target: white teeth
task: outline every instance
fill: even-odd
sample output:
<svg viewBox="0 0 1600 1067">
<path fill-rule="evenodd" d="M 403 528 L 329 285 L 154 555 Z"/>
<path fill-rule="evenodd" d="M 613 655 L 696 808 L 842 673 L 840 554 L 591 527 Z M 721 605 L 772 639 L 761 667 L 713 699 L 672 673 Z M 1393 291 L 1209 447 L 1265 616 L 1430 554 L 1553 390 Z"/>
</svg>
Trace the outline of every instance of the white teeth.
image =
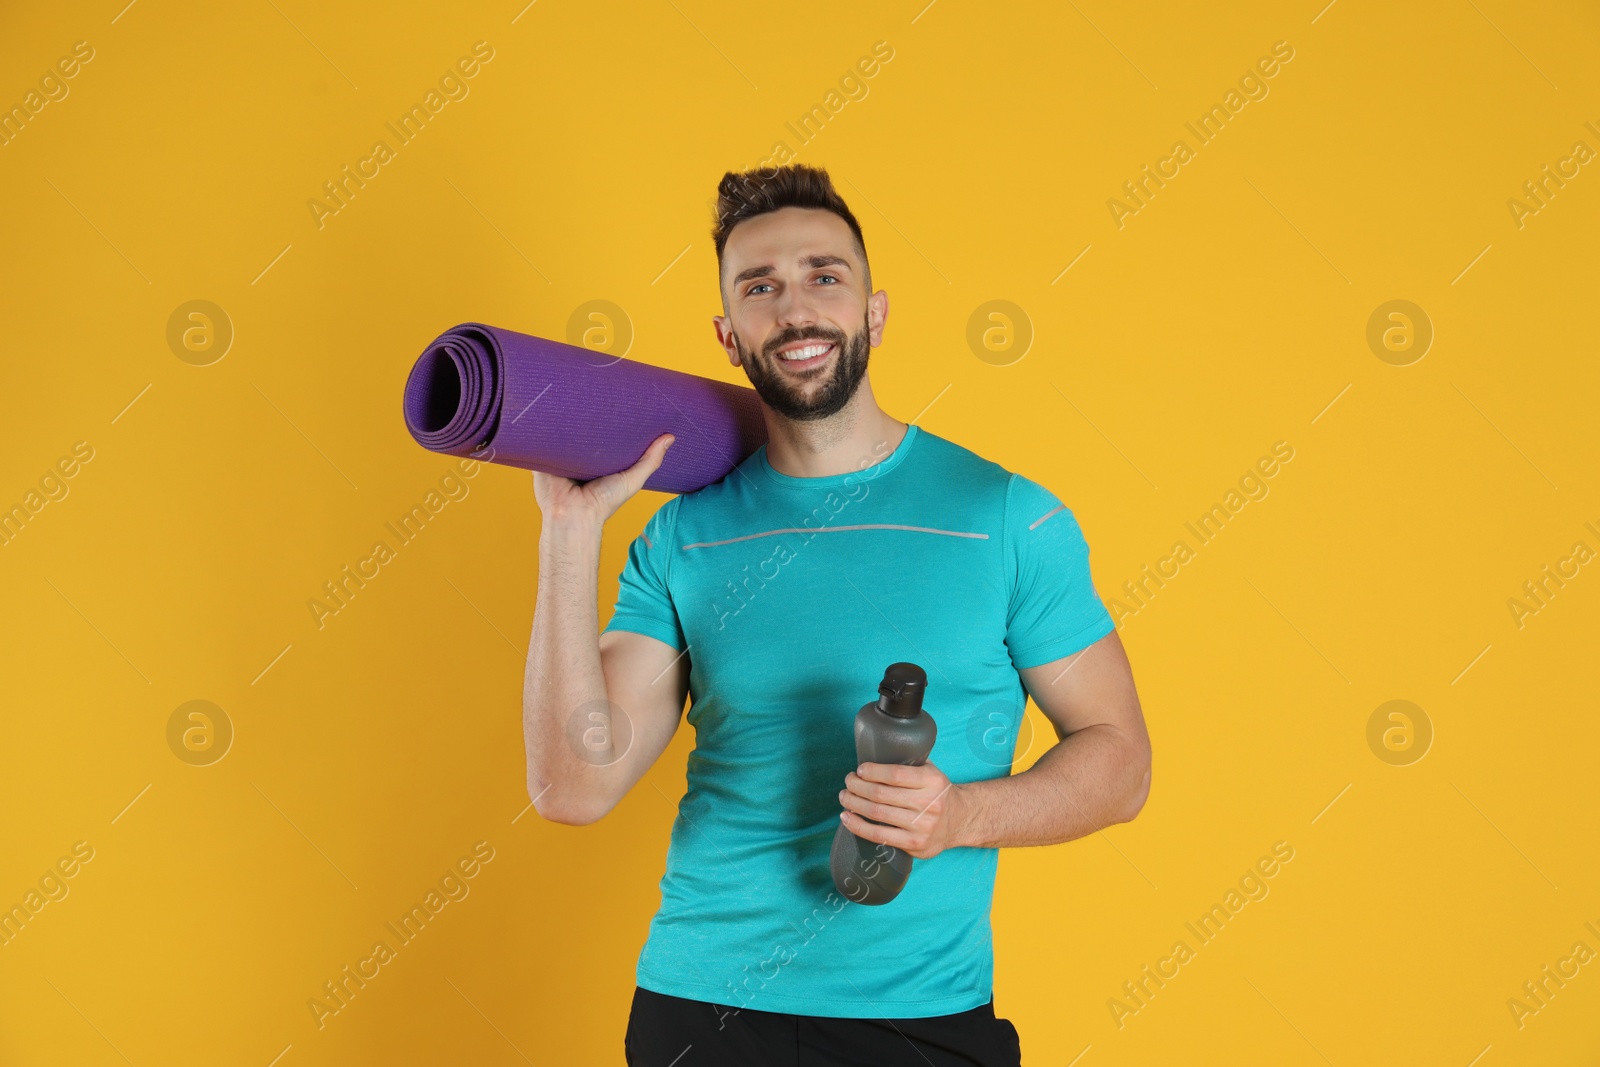
<svg viewBox="0 0 1600 1067">
<path fill-rule="evenodd" d="M 818 344 L 781 354 L 783 359 L 792 361 L 812 358 L 822 354 L 830 348 L 832 344 Z"/>
</svg>

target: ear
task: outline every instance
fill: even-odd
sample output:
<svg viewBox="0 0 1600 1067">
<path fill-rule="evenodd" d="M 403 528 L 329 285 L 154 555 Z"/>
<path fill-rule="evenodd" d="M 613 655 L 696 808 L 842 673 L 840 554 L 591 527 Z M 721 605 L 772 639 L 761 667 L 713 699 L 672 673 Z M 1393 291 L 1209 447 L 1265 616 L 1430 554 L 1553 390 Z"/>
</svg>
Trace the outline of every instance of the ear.
<svg viewBox="0 0 1600 1067">
<path fill-rule="evenodd" d="M 881 345 L 883 332 L 888 314 L 888 296 L 886 290 L 880 290 L 867 299 L 867 322 L 869 329 L 870 346 L 876 348 Z"/>
<path fill-rule="evenodd" d="M 713 316 L 713 323 L 718 342 L 724 349 L 732 366 L 739 367 L 742 363 L 737 347 L 734 342 L 734 333 L 729 319 L 723 316 Z"/>
</svg>

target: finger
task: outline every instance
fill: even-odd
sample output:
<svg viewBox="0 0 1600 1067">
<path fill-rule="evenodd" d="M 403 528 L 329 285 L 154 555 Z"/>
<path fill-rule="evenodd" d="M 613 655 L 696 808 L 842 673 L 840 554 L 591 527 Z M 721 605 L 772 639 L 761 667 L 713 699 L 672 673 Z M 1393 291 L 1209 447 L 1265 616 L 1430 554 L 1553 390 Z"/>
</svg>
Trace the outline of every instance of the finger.
<svg viewBox="0 0 1600 1067">
<path fill-rule="evenodd" d="M 653 441 L 638 461 L 624 472 L 624 481 L 630 492 L 637 492 L 664 461 L 667 450 L 675 440 L 675 436 L 671 434 L 662 434 Z"/>
<path fill-rule="evenodd" d="M 917 812 L 911 809 L 890 806 L 865 799 L 854 793 L 843 791 L 840 795 L 840 804 L 849 811 L 875 821 L 909 829 L 913 828 L 911 824 L 917 817 Z"/>
<path fill-rule="evenodd" d="M 620 471 L 622 482 L 632 485 L 635 481 L 642 483 L 661 463 L 662 459 L 666 458 L 667 450 L 672 443 L 672 434 L 661 434 L 646 446 L 642 456 Z"/>
<path fill-rule="evenodd" d="M 935 790 L 929 787 L 910 788 L 871 782 L 849 773 L 846 777 L 847 792 L 868 801 L 915 812 L 923 810 L 928 801 L 935 796 Z"/>
<path fill-rule="evenodd" d="M 903 829 L 868 822 L 852 812 L 846 811 L 841 813 L 841 821 L 851 833 L 866 840 L 891 846 L 909 852 L 920 848 L 924 842 L 920 834 L 915 835 Z"/>
<path fill-rule="evenodd" d="M 864 762 L 857 769 L 857 773 L 866 780 L 897 786 L 914 787 L 923 783 L 923 776 L 929 772 L 930 765 L 917 766 Z"/>
<path fill-rule="evenodd" d="M 863 763 L 855 769 L 857 774 L 870 782 L 882 782 L 886 785 L 898 785 L 903 783 L 899 779 L 899 774 L 904 768 L 898 763 Z"/>
<path fill-rule="evenodd" d="M 672 434 L 663 434 L 653 440 L 639 460 L 629 467 L 593 480 L 586 485 L 589 491 L 607 502 L 608 506 L 614 509 L 637 493 L 655 470 L 659 467 L 671 442 Z"/>
<path fill-rule="evenodd" d="M 664 460 L 667 451 L 675 442 L 676 438 L 674 434 L 664 433 L 652 441 L 644 456 L 642 456 L 638 465 L 642 465 L 653 456 L 652 470 Z"/>
</svg>

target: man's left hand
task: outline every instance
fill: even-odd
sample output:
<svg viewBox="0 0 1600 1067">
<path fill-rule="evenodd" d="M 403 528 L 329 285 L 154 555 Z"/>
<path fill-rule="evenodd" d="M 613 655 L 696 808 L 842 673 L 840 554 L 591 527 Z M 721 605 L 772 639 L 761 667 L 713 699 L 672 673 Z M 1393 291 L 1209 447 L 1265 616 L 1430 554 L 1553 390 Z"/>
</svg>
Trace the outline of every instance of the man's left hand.
<svg viewBox="0 0 1600 1067">
<path fill-rule="evenodd" d="M 847 810 L 840 815 L 844 826 L 860 838 L 897 848 L 916 858 L 926 859 L 959 844 L 958 833 L 965 816 L 963 788 L 950 780 L 932 762 L 917 766 L 866 762 L 845 777 L 846 789 L 840 792 L 840 802 Z"/>
</svg>

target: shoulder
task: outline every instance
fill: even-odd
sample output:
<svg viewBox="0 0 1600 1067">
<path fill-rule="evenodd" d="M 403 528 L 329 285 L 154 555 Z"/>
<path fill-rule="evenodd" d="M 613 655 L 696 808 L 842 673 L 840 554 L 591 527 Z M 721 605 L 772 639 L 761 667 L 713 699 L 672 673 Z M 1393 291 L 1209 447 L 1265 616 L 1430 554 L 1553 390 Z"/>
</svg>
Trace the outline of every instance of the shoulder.
<svg viewBox="0 0 1600 1067">
<path fill-rule="evenodd" d="M 950 474 L 954 483 L 967 487 L 975 499 L 993 508 L 1010 537 L 1039 531 L 1045 524 L 1076 528 L 1076 520 L 1071 510 L 1059 495 L 1045 483 L 1019 471 L 1013 471 L 966 448 L 928 433 L 930 451 Z"/>
<path fill-rule="evenodd" d="M 959 498 L 965 507 L 986 516 L 1005 533 L 1006 540 L 1014 546 L 1020 536 L 1040 531 L 1048 525 L 1076 526 L 1071 511 L 1054 491 L 1041 481 L 982 456 L 968 448 L 924 431 L 931 480 L 943 486 L 952 498 Z"/>
<path fill-rule="evenodd" d="M 912 457 L 917 475 L 940 487 L 956 497 L 981 507 L 1003 509 L 1008 486 L 1013 474 L 1003 466 L 962 445 L 919 427 L 916 455 Z"/>
<path fill-rule="evenodd" d="M 652 521 L 664 539 L 670 540 L 675 546 L 727 537 L 727 530 L 743 525 L 764 505 L 757 487 L 760 476 L 758 457 L 753 453 L 718 480 L 693 491 L 675 495 L 661 505 Z"/>
<path fill-rule="evenodd" d="M 1060 513 L 1064 513 L 1070 518 L 1071 512 L 1057 494 L 1047 486 L 1021 473 L 1012 473 L 1008 486 L 1007 513 L 1007 526 L 1031 530 Z"/>
<path fill-rule="evenodd" d="M 750 506 L 759 474 L 759 455 L 752 453 L 717 480 L 693 491 L 674 496 L 669 503 L 674 509 L 673 518 L 686 521 L 722 515 L 730 511 Z M 664 512 L 668 505 L 663 505 Z"/>
<path fill-rule="evenodd" d="M 652 551 L 669 539 L 676 523 L 683 499 L 683 495 L 669 495 L 645 521 L 640 536 Z"/>
</svg>

